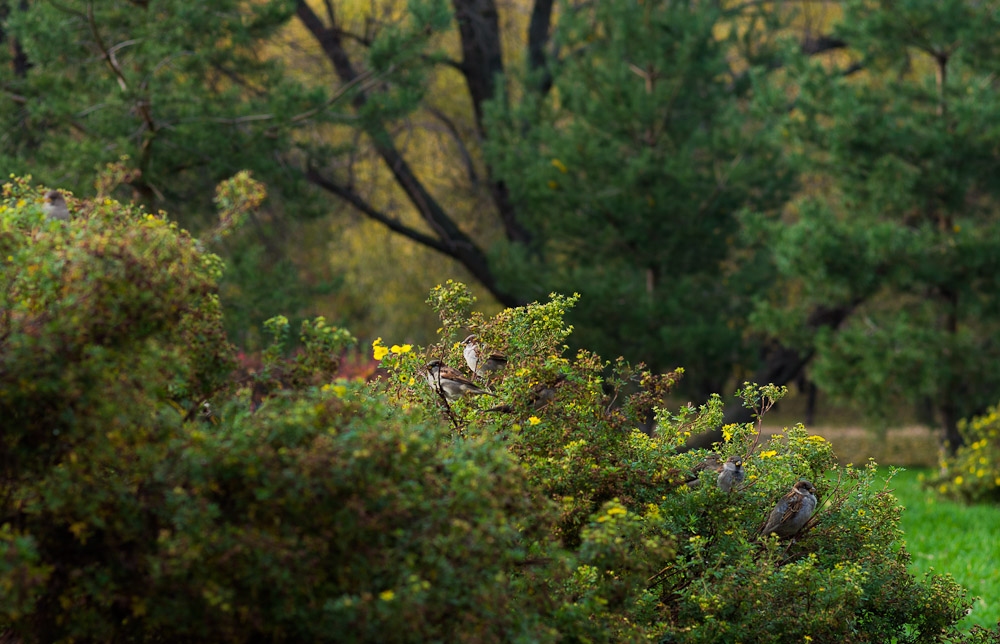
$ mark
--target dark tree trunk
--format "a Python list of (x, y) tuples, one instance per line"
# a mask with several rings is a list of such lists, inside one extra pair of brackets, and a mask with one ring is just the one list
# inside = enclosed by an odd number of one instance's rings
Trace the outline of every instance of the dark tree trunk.
[[(753, 382), (761, 384), (785, 385), (797, 378), (813, 356), (812, 351), (803, 352), (776, 344), (766, 351), (763, 362), (753, 376)], [(850, 304), (834, 308), (817, 307), (810, 315), (806, 323), (813, 328), (829, 327), (837, 329), (863, 301), (859, 298)], [(753, 418), (751, 411), (738, 402), (728, 405), (724, 410), (722, 425), (750, 422)], [(714, 443), (722, 440), (721, 426), (713, 430), (691, 438), (685, 446), (685, 450), (710, 447)]]
[[(376, 150), (414, 207), (433, 233), (433, 238), (412, 231), (409, 237), (457, 260), (504, 306), (514, 306), (524, 304), (520, 299), (499, 289), (484, 252), (461, 229), (427, 190), (394, 144), (391, 137), (381, 124), (374, 124), (366, 128)], [(296, 11), (299, 19), (320, 45), (342, 83), (355, 82), (359, 76), (344, 45), (339, 26), (335, 21), (327, 26), (304, 0), (299, 0)], [(313, 183), (343, 198), (349, 189), (322, 178), (314, 167), (306, 171), (306, 177)], [(369, 208), (359, 207), (362, 212), (399, 233), (409, 229), (390, 218)], [(485, 26), (475, 19), (470, 31), (489, 37), (491, 32), (489, 25), (496, 22), (495, 10), (491, 21), (489, 11), (483, 7), (481, 19), (485, 21)], [(493, 59), (492, 46), (470, 47), (487, 69), (499, 63)], [(354, 107), (363, 107), (367, 101), (366, 93), (360, 91), (354, 98)], [(492, 91), (492, 82), (476, 83), (477, 92)], [(327, 2), (329, 20), (335, 20), (332, 4)], [(359, 206), (360, 196), (354, 195), (355, 199), (348, 199), (354, 206)], [(492, 0), (477, 0), (477, 4), (492, 4)], [(500, 198), (508, 203), (505, 187)], [(513, 209), (507, 214), (513, 222)]]

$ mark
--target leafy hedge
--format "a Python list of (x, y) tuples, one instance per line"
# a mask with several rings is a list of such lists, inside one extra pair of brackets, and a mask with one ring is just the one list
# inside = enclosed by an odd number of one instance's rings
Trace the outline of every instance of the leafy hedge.
[(958, 428), (965, 442), (954, 455), (942, 460), (940, 475), (927, 482), (941, 494), (969, 502), (1000, 502), (1000, 404), (989, 408), (981, 415), (960, 421)]
[[(464, 285), (448, 283), (430, 294), (442, 318), (441, 342), (428, 348), (375, 344), (389, 377), (373, 386), (333, 379), (338, 353), (351, 336), (318, 320), (303, 325), (303, 351), (291, 358), (281, 348), (288, 324), (278, 317), (268, 326), (276, 338), (258, 374), (236, 375), (214, 288), (222, 265), (168, 219), (110, 201), (71, 201), (72, 222), (46, 222), (29, 181), (15, 179), (4, 186), (0, 212), (0, 573), (0, 625), (25, 641), (348, 641), (591, 642), (830, 641), (960, 641), (952, 628), (970, 603), (949, 577), (912, 577), (898, 527), (899, 505), (884, 486), (873, 486), (874, 468), (836, 467), (830, 445), (799, 426), (761, 446), (755, 425), (729, 426), (719, 452), (744, 456), (748, 480), (728, 495), (709, 483), (693, 488), (682, 484), (705, 454), (680, 452), (685, 437), (719, 422), (721, 402), (669, 412), (658, 407), (682, 371), (661, 375), (585, 352), (565, 358), (563, 315), (575, 298), (562, 296), (483, 319)], [(497, 394), (448, 403), (428, 387), (420, 368), (431, 357), (462, 367), (460, 339), (470, 330), (511, 363), (482, 383)], [(756, 536), (771, 507), (799, 476), (815, 482), (822, 503), (812, 523), (792, 542)], [(743, 396), (762, 413), (781, 391), (747, 385)], [(655, 439), (634, 430), (656, 409)]]

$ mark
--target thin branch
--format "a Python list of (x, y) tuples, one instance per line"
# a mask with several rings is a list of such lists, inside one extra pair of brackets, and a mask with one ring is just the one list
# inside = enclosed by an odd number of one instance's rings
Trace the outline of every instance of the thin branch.
[(360, 86), (359, 92), (364, 93), (376, 85), (383, 76), (390, 74), (396, 70), (395, 65), (391, 65), (382, 72), (378, 72), (373, 69), (368, 70), (359, 74), (344, 84), (321, 106), (295, 116), (289, 120), (294, 123), (307, 119), (324, 110), (356, 87)]
[(470, 182), (474, 184), (478, 184), (479, 178), (475, 168), (475, 163), (463, 140), (456, 124), (445, 114), (440, 110), (434, 107), (426, 107), (427, 111), (442, 123), (450, 134), (458, 148), (459, 153), (465, 166)]
[(1, 89), (14, 103), (19, 104), (27, 104), (29, 100), (25, 96), (11, 92), (12, 91), (5, 89)]
[(308, 168), (305, 172), (306, 179), (321, 188), (343, 199), (370, 218), (381, 223), (393, 231), (401, 234), (419, 243), (450, 256), (454, 256), (448, 247), (440, 241), (430, 236), (420, 232), (379, 211), (372, 206), (352, 189), (335, 183), (325, 178), (314, 168)]

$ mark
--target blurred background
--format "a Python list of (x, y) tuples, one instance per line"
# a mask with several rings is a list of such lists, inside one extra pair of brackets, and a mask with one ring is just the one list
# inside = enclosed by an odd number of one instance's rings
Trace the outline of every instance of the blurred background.
[[(215, 185), (245, 169), (267, 185), (268, 199), (235, 234), (205, 242), (228, 262), (222, 290), (230, 339), (249, 354), (261, 348), (262, 321), (281, 312), (293, 320), (319, 314), (370, 342), (427, 344), (440, 325), (424, 302), (432, 286), (453, 278), (471, 285), (485, 314), (561, 292), (583, 295), (571, 318), (574, 345), (667, 370), (686, 367), (679, 403), (730, 393), (745, 380), (786, 384), (792, 391), (768, 423), (804, 422), (833, 440), (843, 460), (927, 465), (962, 443), (959, 422), (997, 402), (999, 391), (1000, 190), (999, 3), (950, 0), (843, 1), (663, 0), (165, 0), (0, 0), (0, 169), (82, 197), (107, 196), (163, 210), (197, 236), (216, 226)], [(359, 374), (373, 367), (367, 350), (352, 363)], [(743, 420), (735, 405), (727, 420)]]

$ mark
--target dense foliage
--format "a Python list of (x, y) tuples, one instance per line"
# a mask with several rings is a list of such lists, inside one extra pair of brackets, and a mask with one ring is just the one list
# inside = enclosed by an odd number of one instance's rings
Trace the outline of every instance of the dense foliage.
[(927, 483), (932, 486), (941, 494), (967, 501), (1000, 501), (1000, 406), (994, 405), (987, 409), (985, 413), (961, 421), (958, 426), (965, 443), (954, 455), (950, 455), (942, 461), (939, 475)]
[[(278, 316), (268, 326), (276, 341), (258, 374), (235, 374), (215, 294), (220, 262), (164, 216), (117, 203), (71, 200), (73, 221), (45, 221), (33, 187), (18, 178), (5, 185), (0, 211), (3, 278), (0, 299), (0, 416), (5, 420), (0, 455), (0, 624), (27, 641), (555, 641), (560, 640), (705, 642), (767, 635), (773, 640), (946, 641), (968, 602), (949, 578), (909, 576), (897, 522), (900, 507), (885, 489), (869, 489), (875, 470), (836, 467), (829, 444), (798, 427), (762, 446), (754, 425), (728, 426), (720, 452), (745, 456), (748, 479), (731, 494), (720, 492), (708, 471), (697, 488), (682, 483), (703, 453), (680, 453), (685, 436), (719, 420), (719, 402), (659, 415), (655, 438), (633, 430), (682, 374), (655, 375), (618, 360), (607, 377), (603, 360), (587, 351), (563, 358), (569, 296), (504, 311), (490, 320), (471, 311), (474, 300), (460, 283), (435, 288), (430, 300), (443, 319), (441, 342), (424, 350), (408, 345), (374, 346), (390, 376), (374, 386), (334, 379), (338, 355), (351, 336), (318, 320), (302, 325), (302, 352), (286, 357), (287, 322)], [(484, 383), (497, 395), (448, 403), (428, 386), (418, 370), (429, 356), (460, 366), (462, 334), (471, 329), (511, 363)], [(815, 481), (823, 506), (794, 542), (756, 536), (773, 503), (801, 476)], [(778, 388), (746, 386), (742, 395), (761, 413), (781, 394)], [(552, 385), (552, 395), (534, 397), (541, 382)]]
[[(773, 255), (784, 297), (758, 298), (756, 315), (759, 326), (815, 355), (810, 374), (824, 391), (885, 418), (901, 405), (930, 411), (924, 421), (942, 426), (951, 450), (963, 444), (958, 419), (979, 413), (998, 397), (1000, 374), (994, 367), (1000, 357), (1000, 309), (996, 295), (1000, 286), (1000, 184), (995, 180), (1000, 139), (994, 126), (1000, 105), (991, 84), (1000, 59), (994, 35), (1000, 26), (995, 3), (972, 3), (959, 0), (894, 2), (849, 1), (836, 31), (855, 55), (851, 73), (845, 64), (802, 64), (792, 72), (798, 89), (788, 133), (790, 147), (802, 150), (801, 166), (815, 178), (814, 189), (795, 202), (793, 210), (762, 228), (753, 227)], [(832, 328), (810, 328), (809, 318), (839, 310), (843, 320)]]
[[(779, 60), (779, 50), (756, 39), (768, 18), (779, 24), (778, 12), (753, 18), (718, 4), (655, 0), (643, 3), (597, 2), (586, 8), (565, 6), (552, 35), (554, 48), (573, 53), (559, 67), (549, 88), (532, 81), (537, 72), (525, 70), (521, 100), (495, 101), (488, 112), (491, 136), (486, 152), (496, 174), (504, 180), (535, 238), (529, 249), (512, 249), (496, 263), (504, 279), (535, 299), (550, 293), (579, 291), (584, 297), (569, 317), (579, 328), (574, 342), (597, 351), (636, 356), (659, 369), (684, 363), (694, 375), (681, 388), (704, 398), (725, 385), (733, 365), (752, 365), (756, 357), (745, 336), (745, 312), (771, 276), (739, 237), (736, 216), (743, 207), (773, 213), (787, 201), (795, 185), (796, 170), (781, 149), (779, 133), (784, 107), (782, 100), (769, 103), (758, 62)], [(738, 72), (729, 66), (734, 55), (751, 62)]]

